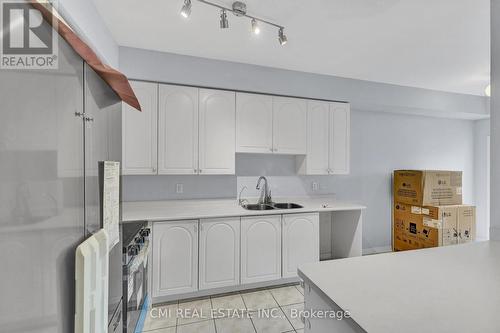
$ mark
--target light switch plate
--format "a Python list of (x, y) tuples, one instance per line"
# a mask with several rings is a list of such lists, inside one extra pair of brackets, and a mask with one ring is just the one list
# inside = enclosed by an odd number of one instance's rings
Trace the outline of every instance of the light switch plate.
[(178, 183), (177, 185), (176, 183), (176, 193), (178, 194), (182, 194), (183, 192), (183, 185), (182, 183)]

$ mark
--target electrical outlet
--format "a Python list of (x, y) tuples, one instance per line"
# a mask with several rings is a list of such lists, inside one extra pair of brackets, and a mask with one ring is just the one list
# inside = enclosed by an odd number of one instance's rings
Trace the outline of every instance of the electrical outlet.
[(319, 184), (318, 183), (313, 181), (312, 184), (312, 191), (318, 191), (319, 187)]
[(183, 192), (183, 184), (181, 183), (177, 184), (176, 185), (176, 193), (178, 194), (182, 194)]

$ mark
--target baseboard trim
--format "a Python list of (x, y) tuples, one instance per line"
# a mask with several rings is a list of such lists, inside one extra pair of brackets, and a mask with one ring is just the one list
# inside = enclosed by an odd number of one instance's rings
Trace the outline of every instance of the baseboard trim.
[(159, 296), (152, 297), (152, 304), (155, 305), (181, 300), (188, 300), (215, 295), (230, 293), (254, 289), (266, 288), (280, 285), (295, 284), (299, 283), (302, 280), (298, 277), (284, 278), (270, 281), (260, 282), (248, 284), (241, 284), (233, 286), (216, 288), (203, 290), (199, 290), (195, 292), (189, 293)]
[(363, 255), (368, 255), (377, 254), (381, 253), (392, 252), (392, 247), (389, 245), (386, 246), (378, 247), (364, 248), (363, 251)]

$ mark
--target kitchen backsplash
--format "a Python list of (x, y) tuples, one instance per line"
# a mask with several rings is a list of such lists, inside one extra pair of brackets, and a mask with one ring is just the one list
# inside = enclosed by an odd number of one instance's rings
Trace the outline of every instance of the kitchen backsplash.
[(295, 157), (286, 155), (255, 155), (237, 154), (236, 163), (236, 176), (199, 176), (189, 175), (133, 176), (123, 176), (123, 201), (130, 201), (184, 199), (213, 198), (235, 198), (243, 186), (248, 187), (243, 193), (243, 197), (257, 197), (260, 193), (256, 188), (257, 179), (262, 175), (266, 176), (273, 196), (277, 197), (290, 196), (300, 196), (334, 194), (333, 178), (329, 176), (297, 176), (295, 169)]

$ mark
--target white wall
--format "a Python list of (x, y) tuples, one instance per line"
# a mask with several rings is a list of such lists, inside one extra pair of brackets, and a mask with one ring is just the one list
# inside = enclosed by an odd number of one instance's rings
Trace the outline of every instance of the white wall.
[(489, 230), (490, 226), (489, 219), (489, 208), (488, 204), (489, 200), (488, 184), (489, 180), (488, 174), (489, 170), (489, 158), (488, 154), (490, 135), (490, 120), (477, 120), (475, 124), (474, 155), (474, 176), (475, 198), (476, 207), (477, 229), (477, 239), (484, 240), (489, 239)]
[(117, 44), (113, 38), (103, 19), (99, 14), (92, 0), (58, 0), (58, 10), (62, 16), (77, 33), (79, 37), (83, 39), (105, 63), (117, 69), (119, 65), (119, 49)]
[(496, 240), (500, 240), (500, 205), (498, 204), (500, 201), (500, 115), (500, 0), (491, 0), (491, 7), (491, 80), (492, 84), (491, 113), (491, 217), (490, 238)]
[(481, 119), (489, 116), (489, 104), (487, 99), (483, 97), (422, 89), (323, 75), (245, 64), (131, 48), (120, 47), (120, 68), (129, 78), (191, 85), (288, 95), (311, 98), (319, 98), (331, 100), (349, 101), (356, 110), (377, 111), (468, 119)]
[[(333, 194), (340, 199), (360, 202), (367, 206), (363, 229), (364, 235), (363, 244), (364, 250), (391, 245), (391, 172), (400, 168), (463, 170), (464, 174), (464, 202), (481, 205), (481, 220), (484, 216), (485, 202), (475, 202), (475, 194), (481, 192), (474, 186), (475, 170), (475, 138), (485, 133), (475, 121), (439, 118), (443, 117), (477, 119), (486, 116), (489, 111), (488, 99), (477, 96), (454, 94), (306, 73), (135, 49), (120, 47), (120, 69), (131, 78), (154, 81), (307, 97), (349, 101), (352, 105), (352, 173), (347, 176), (300, 177), (295, 174), (295, 158), (287, 156), (237, 155), (236, 176), (144, 176), (124, 177), (124, 200), (140, 200), (211, 197), (236, 197), (238, 190), (244, 185), (248, 186), (247, 196), (256, 196), (255, 184), (259, 175), (268, 175), (274, 196)], [(175, 194), (176, 183), (184, 183), (184, 194)], [(311, 186), (312, 181), (320, 183), (320, 191), (313, 192)], [(477, 169), (484, 169), (485, 165), (481, 163)], [(479, 200), (484, 200), (484, 196), (478, 195)]]
[[(475, 125), (473, 121), (455, 120), (378, 112), (370, 112), (353, 110), (351, 119), (352, 127), (351, 174), (347, 176), (297, 176), (295, 172), (295, 159), (289, 156), (237, 155), (237, 177), (225, 176), (124, 176), (124, 200), (141, 200), (208, 197), (235, 197), (242, 185), (249, 186), (244, 196), (257, 196), (255, 186), (258, 176), (264, 175), (268, 176), (274, 196), (288, 196), (326, 194), (335, 194), (338, 199), (360, 202), (367, 206), (363, 228), (363, 246), (365, 250), (376, 247), (388, 247), (391, 243), (391, 172), (395, 169), (403, 168), (464, 170), (464, 202), (474, 204), (474, 145)], [(184, 195), (175, 195), (175, 186), (177, 182), (184, 183)], [(320, 191), (313, 193), (311, 185), (313, 181), (320, 183)]]

